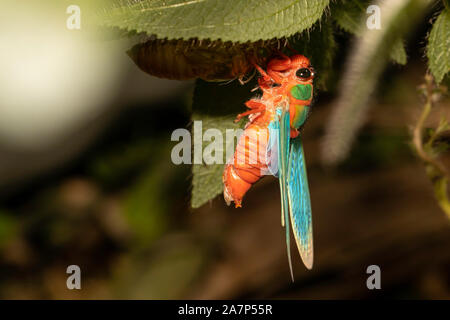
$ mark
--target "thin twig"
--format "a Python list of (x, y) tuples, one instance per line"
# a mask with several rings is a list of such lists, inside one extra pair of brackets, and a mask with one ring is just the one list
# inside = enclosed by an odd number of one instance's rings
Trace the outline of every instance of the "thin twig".
[(447, 190), (448, 181), (450, 180), (447, 168), (433, 156), (426, 151), (424, 147), (423, 136), (424, 124), (428, 117), (433, 107), (433, 91), (434, 87), (432, 75), (427, 74), (425, 77), (425, 82), (424, 87), (426, 100), (421, 114), (413, 132), (413, 143), (419, 157), (424, 161), (426, 165), (430, 167), (427, 173), (431, 180), (434, 186), (435, 195), (441, 208), (447, 215), (450, 220), (450, 202)]

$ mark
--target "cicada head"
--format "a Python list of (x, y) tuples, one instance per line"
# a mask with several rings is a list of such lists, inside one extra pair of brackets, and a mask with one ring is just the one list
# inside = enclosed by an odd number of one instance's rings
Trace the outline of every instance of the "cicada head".
[(308, 83), (312, 83), (315, 75), (314, 70), (310, 63), (309, 59), (302, 55), (295, 55), (291, 57), (291, 68), (292, 72), (290, 77), (292, 81), (305, 84)]
[(305, 122), (308, 116), (313, 96), (313, 81), (315, 73), (310, 63), (309, 59), (302, 55), (295, 55), (291, 57), (291, 69), (288, 78), (286, 87), (286, 93), (290, 101), (291, 123), (291, 127), (294, 129), (299, 129)]

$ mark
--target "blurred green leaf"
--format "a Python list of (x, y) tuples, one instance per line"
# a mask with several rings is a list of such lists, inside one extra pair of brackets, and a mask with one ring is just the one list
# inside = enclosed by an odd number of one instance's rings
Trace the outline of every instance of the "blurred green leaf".
[(15, 234), (17, 226), (17, 222), (12, 216), (5, 212), (0, 210), (0, 248), (5, 243)]
[(403, 164), (409, 160), (413, 160), (411, 149), (407, 143), (409, 133), (405, 130), (396, 130), (384, 128), (382, 130), (375, 128), (367, 128), (361, 132), (356, 141), (347, 161), (339, 167), (344, 171), (354, 173), (358, 171), (363, 171), (374, 170), (382, 168), (387, 168)]
[(441, 13), (433, 25), (428, 41), (427, 52), (430, 70), (438, 84), (442, 81), (444, 77), (450, 70), (450, 9), (445, 8)]
[(366, 9), (370, 2), (371, 1), (365, 0), (346, 0), (341, 1), (336, 1), (331, 5), (332, 17), (336, 22), (338, 26), (347, 32), (360, 36), (363, 32), (362, 28), (365, 27), (364, 20)]
[(395, 62), (399, 64), (404, 65), (407, 63), (407, 56), (404, 45), (401, 39), (397, 39), (394, 44), (390, 52), (390, 59)]
[(447, 176), (440, 176), (436, 178), (435, 178), (433, 183), (434, 191), (436, 197), (439, 204), (443, 210), (448, 216), (449, 220), (450, 218), (450, 204), (448, 196), (448, 181), (449, 183)]
[[(364, 33), (366, 28), (366, 20), (368, 16), (366, 12), (367, 7), (373, 3), (373, 1), (367, 0), (348, 0), (341, 3), (335, 3), (332, 7), (332, 16), (335, 20), (338, 26), (347, 32), (354, 34), (360, 38)], [(404, 65), (407, 61), (407, 57), (403, 42), (399, 37), (389, 52), (389, 56), (391, 60), (399, 64)]]
[[(207, 129), (214, 128), (220, 130), (224, 137), (223, 146), (223, 162), (225, 162), (226, 150), (227, 147), (225, 139), (225, 130), (242, 128), (244, 124), (244, 120), (239, 123), (233, 123), (237, 114), (245, 110), (244, 102), (247, 101), (252, 94), (249, 90), (252, 88), (251, 84), (243, 86), (236, 81), (227, 84), (221, 83), (210, 83), (197, 79), (192, 108), (192, 121), (202, 121), (202, 135)], [(209, 165), (203, 164), (192, 164), (192, 193), (191, 204), (193, 208), (198, 208), (215, 197), (223, 191), (222, 176), (224, 164), (215, 164)], [(210, 142), (202, 141), (203, 150)], [(203, 137), (193, 137), (193, 142)]]
[(148, 166), (151, 161), (152, 157), (155, 153), (155, 149), (154, 146), (158, 143), (153, 139), (146, 138), (130, 143), (117, 145), (95, 157), (94, 161), (90, 165), (89, 169), (95, 179), (108, 186), (111, 185), (115, 185), (128, 178), (135, 175), (138, 171)]
[(330, 0), (285, 0), (271, 1), (249, 0), (245, 1), (239, 0), (173, 0), (159, 1), (142, 0), (138, 1), (120, 0), (114, 0), (100, 12), (100, 19), (105, 25), (155, 35), (160, 39), (186, 39), (193, 38), (240, 42), (263, 40), (287, 37), (311, 27), (322, 15)]
[(168, 219), (167, 212), (169, 200), (167, 199), (164, 186), (168, 185), (166, 180), (170, 179), (170, 167), (165, 161), (154, 165), (143, 171), (137, 180), (135, 184), (130, 187), (126, 193), (123, 205), (125, 217), (129, 224), (131, 229), (139, 244), (149, 245), (154, 240), (165, 230), (168, 224)]

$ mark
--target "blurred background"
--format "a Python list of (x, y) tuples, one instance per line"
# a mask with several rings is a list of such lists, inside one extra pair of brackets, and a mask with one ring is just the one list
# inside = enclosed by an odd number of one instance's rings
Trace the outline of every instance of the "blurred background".
[[(170, 159), (172, 130), (189, 126), (193, 82), (164, 80), (149, 76), (138, 69), (125, 53), (130, 44), (125, 41), (99, 41), (89, 32), (67, 29), (65, 9), (23, 6), (15, 3), (0, 22), (0, 299), (222, 299), (247, 298), (334, 299), (398, 298), (403, 299), (450, 299), (450, 236), (448, 220), (436, 202), (431, 184), (411, 145), (411, 129), (420, 114), (423, 103), (417, 91), (427, 69), (422, 47), (406, 47), (410, 61), (407, 67), (391, 66), (383, 73), (381, 83), (370, 101), (372, 108), (347, 160), (333, 170), (320, 163), (320, 144), (338, 89), (319, 93), (304, 132), (304, 139), (313, 212), (315, 259), (313, 271), (305, 270), (293, 247), (295, 283), (290, 280), (283, 230), (279, 223), (280, 207), (278, 181), (268, 176), (251, 188), (241, 209), (227, 207), (221, 196), (198, 209), (190, 209), (190, 165), (173, 165)], [(81, 267), (81, 290), (68, 290), (66, 268), (73, 264)], [(374, 264), (381, 267), (381, 290), (368, 290), (366, 268)], [(435, 123), (442, 117), (450, 118), (450, 102), (448, 98), (439, 102), (428, 122)], [(334, 67), (340, 71), (352, 40), (337, 34), (341, 53), (335, 58)], [(425, 23), (418, 27), (411, 43), (420, 43), (428, 31)]]

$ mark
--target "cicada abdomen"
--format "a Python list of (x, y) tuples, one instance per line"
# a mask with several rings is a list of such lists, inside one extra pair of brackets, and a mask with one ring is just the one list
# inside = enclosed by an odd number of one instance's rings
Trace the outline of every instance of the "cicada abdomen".
[(243, 77), (250, 72), (254, 68), (254, 64), (264, 64), (271, 54), (280, 45), (277, 40), (260, 41), (253, 43), (240, 44), (228, 42), (204, 40), (164, 40), (154, 39), (136, 45), (128, 51), (128, 54), (140, 69), (151, 75), (163, 78), (179, 80), (185, 80), (199, 78), (208, 81), (214, 81), (229, 80)]
[[(231, 163), (226, 164), (223, 175), (224, 191), (224, 195), (225, 201), (229, 204), (234, 201), (236, 207), (241, 207), (241, 203), (244, 196), (251, 186), (261, 178), (268, 171), (267, 150), (269, 139), (269, 129), (264, 123), (258, 122), (253, 122), (246, 126), (244, 132), (240, 137)], [(247, 104), (252, 102), (261, 103), (251, 99)]]

